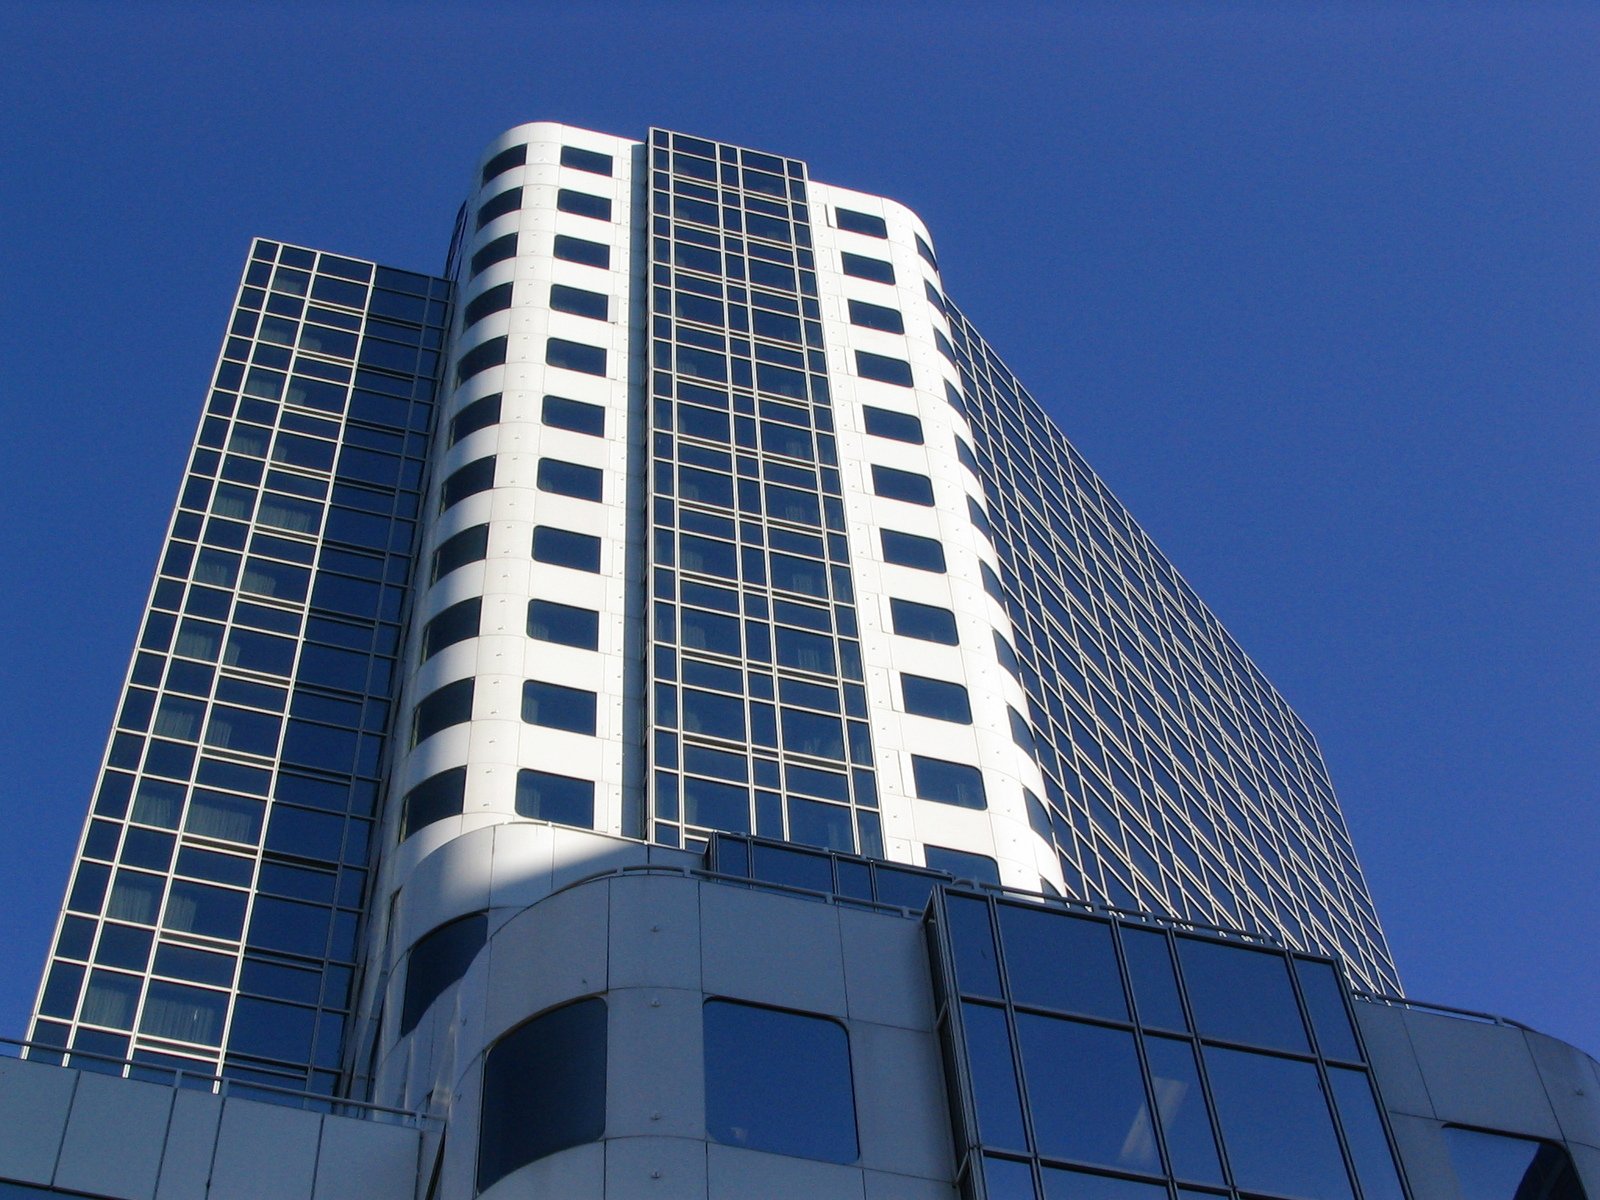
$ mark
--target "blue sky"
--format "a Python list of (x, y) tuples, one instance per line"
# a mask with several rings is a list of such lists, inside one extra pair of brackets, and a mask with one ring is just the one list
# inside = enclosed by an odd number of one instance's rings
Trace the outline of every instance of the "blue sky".
[(7, 435), (1, 441), (0, 611), (11, 613), (0, 702), (8, 838), (0, 846), (0, 1034), (21, 1035), (163, 531), (248, 239), (257, 233), (435, 271), (480, 147), (510, 124), (549, 118), (632, 136), (665, 125), (806, 158), (819, 179), (897, 197), (919, 211), (936, 235), (947, 287), (1319, 736), (1408, 989), (1417, 998), (1503, 1013), (1600, 1053), (1597, 761), (1597, 479), (1600, 280), (1600, 8), (1547, 4), (1069, 4), (976, 11), (972, 5), (497, 5), (12, 3), (0, 15), (6, 179), (0, 210), (0, 359)]

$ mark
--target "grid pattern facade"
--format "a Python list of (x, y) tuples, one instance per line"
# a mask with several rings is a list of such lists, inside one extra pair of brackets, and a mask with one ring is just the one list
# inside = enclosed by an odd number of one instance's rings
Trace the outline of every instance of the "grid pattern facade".
[(804, 163), (656, 129), (650, 139), (651, 437), (652, 730), (653, 734), (652, 840), (671, 845), (701, 842), (710, 829), (746, 832), (879, 856), (883, 844), (816, 278)]
[(943, 300), (963, 388), (948, 395), (970, 423), (988, 511), (988, 533), (1003, 567), (995, 581), (1014, 629), (1038, 762), (1045, 777), (1051, 831), (1069, 891), (1116, 907), (1168, 913), (1221, 927), (1272, 930), (1293, 946), (1341, 953), (1353, 979), (1378, 992), (1399, 992), (1398, 977), (1314, 738), (959, 310)]
[[(177, 1069), (331, 1094), (337, 1085), (401, 633), (449, 294), (447, 282), (275, 242), (254, 242), (162, 555), (30, 1033), (35, 1042), (146, 1065), (155, 1078)], [(94, 1068), (95, 1060), (69, 1054), (71, 1065)]]

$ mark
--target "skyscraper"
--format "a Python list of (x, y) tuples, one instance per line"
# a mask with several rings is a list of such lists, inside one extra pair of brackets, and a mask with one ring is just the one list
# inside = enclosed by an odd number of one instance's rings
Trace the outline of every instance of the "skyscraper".
[[(511, 130), (486, 151), (439, 278), (262, 239), (253, 245), (170, 529), (38, 1003), (30, 1055), (147, 1078), (183, 1071), (230, 1086), (360, 1098), (448, 1123), (434, 1186), (466, 1196), (530, 1170), (552, 1194), (632, 1194), (635, 1169), (690, 1178), (686, 1194), (750, 1194), (775, 1156), (808, 1162), (781, 1193), (1063, 1195), (1172, 1187), (1387, 1200), (1405, 1195), (1345, 987), (1397, 998), (1397, 976), (1313, 738), (943, 291), (932, 233), (900, 203), (811, 180), (802, 161), (655, 129), (644, 143), (540, 123)], [(1262, 1112), (1278, 1112), (1304, 1151), (1290, 1166), (1262, 1139)]]

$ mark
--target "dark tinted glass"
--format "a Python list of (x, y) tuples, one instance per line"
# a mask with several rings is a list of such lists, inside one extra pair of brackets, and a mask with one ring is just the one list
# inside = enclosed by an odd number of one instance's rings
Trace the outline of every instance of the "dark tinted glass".
[(1108, 923), (1031, 906), (1000, 904), (998, 911), (1013, 999), (1016, 1004), (1035, 1005), (1119, 1020), (1127, 1020), (1127, 1009), (1112, 941), (1112, 930)]
[(924, 440), (921, 422), (916, 416), (892, 411), (868, 405), (864, 407), (866, 433), (870, 435), (921, 445)]
[(459, 383), (495, 366), (503, 364), (506, 360), (508, 342), (506, 337), (502, 336), (489, 339), (463, 354), (457, 364), (457, 382)]
[(562, 1149), (598, 1140), (604, 1132), (607, 1052), (606, 1007), (602, 1000), (591, 997), (545, 1013), (512, 1030), (493, 1045), (485, 1056), (476, 1187), (481, 1192), (517, 1168)]
[(549, 365), (560, 367), (591, 375), (604, 376), (606, 372), (606, 349), (556, 338), (550, 338), (547, 342), (547, 355), (546, 360)]
[(958, 878), (984, 883), (1000, 884), (998, 865), (994, 859), (984, 855), (948, 848), (928, 845), (924, 847), (925, 863), (929, 868), (946, 872)]
[(849, 318), (851, 323), (860, 326), (898, 334), (904, 334), (904, 324), (902, 314), (896, 309), (852, 299), (848, 301)]
[(1295, 969), (1320, 1051), (1326, 1057), (1356, 1062), (1362, 1061), (1348, 1012), (1344, 1003), (1340, 982), (1331, 964), (1296, 958)]
[(491, 158), (485, 165), (482, 171), (480, 181), (481, 186), (497, 176), (514, 167), (523, 165), (526, 161), (526, 145), (517, 145), (500, 152)]
[(968, 1002), (961, 1006), (968, 1062), (978, 1119), (980, 1139), (985, 1146), (1008, 1149), (1027, 1149), (1011, 1044), (1004, 1010)]
[(964, 993), (991, 996), (1001, 995), (995, 945), (988, 904), (981, 900), (948, 894), (945, 909), (949, 925), (949, 934), (956, 965), (959, 989)]
[(554, 240), (554, 255), (556, 259), (602, 268), (608, 268), (610, 264), (610, 247), (606, 244), (564, 235), (557, 235)]
[(1162, 932), (1141, 930), (1126, 925), (1120, 930), (1140, 1023), (1175, 1030), (1187, 1030), (1187, 1024), (1179, 997), (1167, 938)]
[(906, 713), (967, 725), (972, 724), (972, 714), (966, 687), (958, 684), (916, 675), (902, 674), (901, 681)]
[(413, 946), (408, 959), (400, 1029), (402, 1037), (413, 1030), (434, 1000), (448, 987), (461, 978), (487, 940), (487, 916), (477, 912), (450, 922), (428, 933)]
[(444, 511), (468, 496), (491, 489), (494, 484), (495, 456), (491, 455), (470, 462), (459, 468), (446, 478), (440, 493), (440, 510)]
[(560, 165), (583, 171), (608, 176), (613, 173), (613, 161), (612, 156), (590, 150), (569, 146), (562, 146), (560, 157)]
[(425, 661), (445, 647), (478, 635), (480, 625), (481, 599), (475, 597), (448, 607), (428, 622), (423, 631), (420, 660)]
[(546, 396), (543, 401), (542, 420), (546, 425), (596, 436), (604, 436), (605, 410), (600, 406), (556, 396)]
[(912, 755), (915, 792), (919, 798), (971, 809), (986, 810), (987, 804), (982, 775), (977, 767), (916, 755)]
[(601, 543), (599, 538), (547, 526), (537, 526), (534, 532), (532, 554), (533, 560), (590, 572), (599, 572), (601, 560)]
[(414, 716), (412, 743), (413, 747), (439, 730), (470, 720), (473, 696), (473, 679), (466, 679), (444, 685), (418, 703)]
[(858, 350), (856, 354), (857, 374), (864, 378), (910, 388), (913, 383), (913, 375), (911, 365), (905, 360)]
[(935, 539), (881, 528), (880, 535), (884, 561), (932, 572), (943, 573), (946, 569), (946, 562), (942, 544)]
[(463, 328), (468, 327), (490, 314), (510, 308), (512, 302), (513, 284), (505, 283), (488, 289), (471, 300), (464, 309)]
[(592, 781), (524, 768), (518, 772), (515, 806), (517, 815), (582, 828), (594, 828), (594, 785)]
[[(1334, 1095), (1335, 1108), (1344, 1131), (1364, 1200), (1404, 1200), (1404, 1192), (1366, 1073), (1348, 1068), (1329, 1067), (1329, 1077)], [(1509, 1200), (1518, 1195), (1551, 1196), (1543, 1188), (1533, 1192), (1522, 1192), (1520, 1183), (1510, 1192), (1502, 1195), (1496, 1200)], [(1469, 1200), (1474, 1200), (1464, 1183), (1463, 1190)]]
[(514, 257), (517, 252), (517, 234), (511, 233), (494, 239), (487, 243), (472, 256), (471, 263), (470, 276), (476, 276), (489, 266), (501, 261)]
[(538, 490), (585, 500), (598, 501), (602, 498), (603, 476), (599, 468), (553, 459), (541, 458), (538, 464), (536, 485)]
[(402, 839), (429, 824), (463, 812), (466, 767), (456, 767), (431, 776), (408, 791), (403, 799), (400, 835)]
[(480, 229), (491, 221), (499, 217), (521, 209), (522, 189), (517, 187), (499, 193), (480, 206), (476, 220), (476, 228)]
[(709, 1136), (723, 1144), (837, 1163), (855, 1162), (858, 1152), (849, 1048), (845, 1028), (830, 1019), (721, 1000), (708, 1000), (703, 1009), (706, 1119)]
[(462, 438), (475, 431), (497, 424), (500, 419), (502, 397), (500, 392), (480, 398), (467, 405), (453, 418), (450, 425), (449, 444), (453, 445)]
[(878, 238), (887, 238), (887, 225), (882, 217), (836, 207), (835, 214), (837, 227), (843, 230), (859, 233)]
[(1584, 1194), (1570, 1156), (1564, 1148), (1535, 1140), (1450, 1127), (1442, 1130), (1464, 1200), (1527, 1200), (1536, 1196), (1540, 1200), (1583, 1200)]
[(841, 255), (845, 274), (869, 280), (891, 284), (895, 283), (895, 274), (892, 264), (886, 261), (846, 252)]
[(560, 211), (607, 221), (611, 220), (612, 210), (612, 201), (608, 198), (570, 189), (563, 188), (558, 191), (556, 208)]
[(606, 320), (609, 309), (609, 298), (601, 293), (560, 284), (553, 284), (550, 293), (550, 307), (555, 311), (569, 313), (593, 319)]
[(873, 490), (879, 496), (903, 501), (922, 506), (933, 506), (934, 496), (931, 480), (925, 475), (874, 464), (872, 468)]
[(1161, 1169), (1153, 1138), (1131, 1137), (1129, 1132), (1148, 1120), (1147, 1100), (1133, 1035), (1122, 1030), (1018, 1012), (1016, 1021), (1037, 1150), (1042, 1156), (1158, 1174)]
[(1192, 1043), (1186, 1040), (1146, 1037), (1145, 1046), (1159, 1116), (1174, 1174), (1176, 1178), (1220, 1185), (1223, 1180), (1203, 1090), (1200, 1085)]
[(894, 632), (899, 635), (954, 646), (959, 641), (954, 614), (949, 609), (898, 598), (891, 598), (891, 615)]
[(1198, 1034), (1270, 1048), (1304, 1052), (1310, 1049), (1289, 977), (1286, 959), (1281, 955), (1218, 942), (1182, 937), (1177, 939), (1181, 966)]
[(524, 683), (522, 706), (522, 718), (526, 723), (593, 736), (596, 729), (596, 694), (585, 690), (539, 681), (529, 680)]
[(1282, 1196), (1316, 1197), (1320, 1200), (1345, 1200), (1353, 1194), (1315, 1067), (1310, 1063), (1206, 1045), (1203, 1054), (1224, 1143), (1238, 1189)]
[(432, 580), (436, 581), (456, 568), (469, 562), (480, 561), (486, 556), (488, 525), (484, 524), (467, 528), (445, 540), (435, 551), (432, 575)]
[(527, 627), (528, 636), (539, 640), (587, 649), (597, 649), (599, 612), (546, 600), (534, 599), (529, 601)]

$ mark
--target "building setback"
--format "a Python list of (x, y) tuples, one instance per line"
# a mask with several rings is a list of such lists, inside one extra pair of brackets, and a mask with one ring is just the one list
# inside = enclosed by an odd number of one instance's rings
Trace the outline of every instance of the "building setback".
[(486, 150), (438, 278), (268, 240), (253, 243), (134, 654), (22, 1062), (0, 1061), (0, 1110), (30, 1135), (0, 1148), (0, 1187), (144, 1200), (183, 1196), (805, 1196), (1167, 1200), (1246, 1196), (1346, 1200), (1575, 1200), (1600, 1185), (1600, 1076), (1592, 1059), (1514, 1024), (1407, 1002), (1313, 737), (944, 292), (931, 232), (900, 203), (810, 180), (804, 162), (657, 129), (642, 143), (557, 124), (513, 128)]

